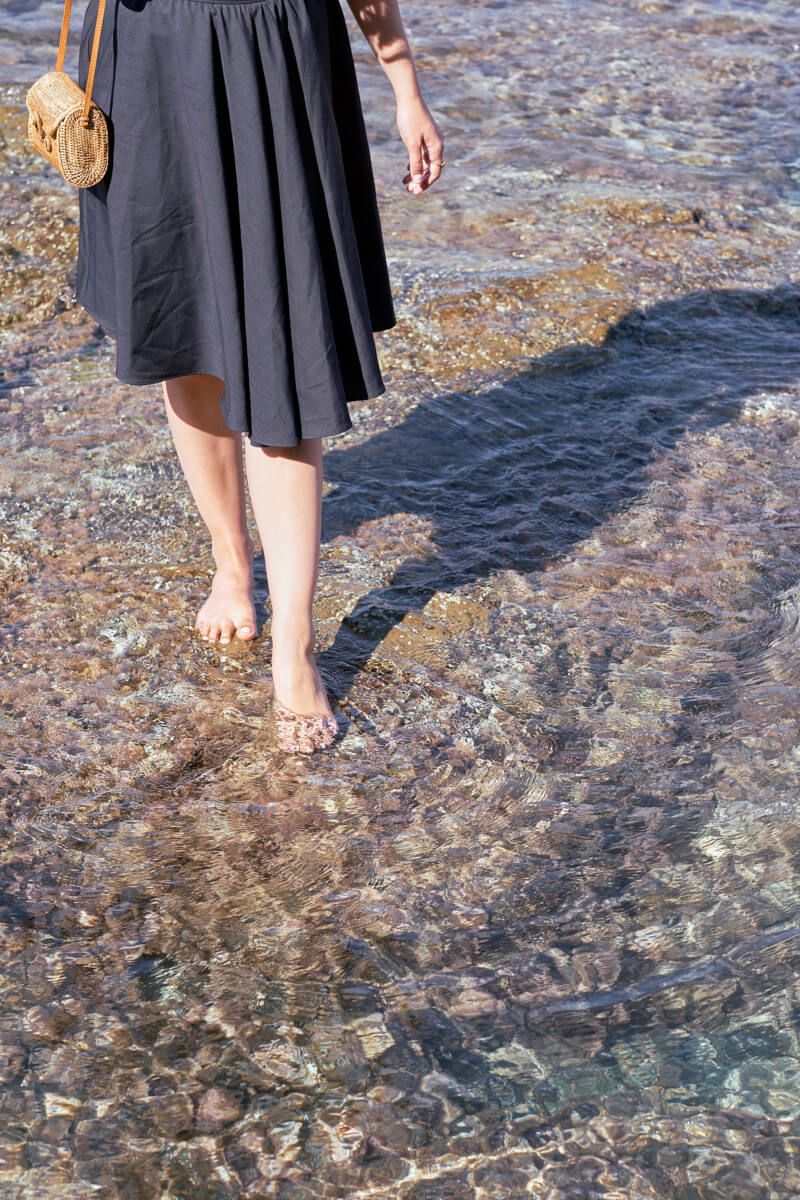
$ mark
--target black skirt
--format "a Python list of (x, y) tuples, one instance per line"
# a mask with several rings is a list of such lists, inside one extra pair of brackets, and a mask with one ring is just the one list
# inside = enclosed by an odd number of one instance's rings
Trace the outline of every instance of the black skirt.
[[(78, 301), (116, 342), (116, 376), (129, 384), (151, 384), (191, 373), (210, 373), (225, 381), (222, 410), (227, 425), (261, 446), (296, 445), (302, 438), (333, 435), (353, 427), (346, 404), (385, 392), (372, 333), (396, 324), (366, 132), (346, 22), (338, 0), (107, 0), (93, 96), (111, 125), (110, 168), (101, 183), (79, 191), (80, 227), (76, 288)], [(89, 0), (83, 23), (78, 82), (85, 87), (98, 0)]]

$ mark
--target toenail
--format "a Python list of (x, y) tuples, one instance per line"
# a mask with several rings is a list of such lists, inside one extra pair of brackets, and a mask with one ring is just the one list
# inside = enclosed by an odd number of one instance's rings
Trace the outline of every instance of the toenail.
[(238, 633), (247, 635), (252, 633), (252, 628), (248, 626), (243, 626)]

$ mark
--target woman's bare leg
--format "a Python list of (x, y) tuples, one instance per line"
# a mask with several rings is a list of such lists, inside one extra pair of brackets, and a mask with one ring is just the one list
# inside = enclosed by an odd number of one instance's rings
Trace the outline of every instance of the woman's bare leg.
[(214, 375), (192, 374), (166, 381), (162, 385), (167, 415), (179, 458), (195, 502), (211, 536), (213, 556), (217, 567), (210, 596), (198, 612), (196, 626), (206, 640), (228, 644), (234, 635), (243, 640), (252, 639), (257, 632), (253, 598), (252, 542), (247, 529), (241, 435), (227, 429), (219, 404), (224, 382)]
[(321, 528), (322, 474), (322, 438), (305, 439), (296, 447), (253, 447), (245, 437), (245, 462), (251, 500), (264, 552), (272, 611), (272, 668), (275, 695), (286, 705), (300, 714), (330, 714), (331, 710), (313, 653), (315, 636), (312, 607), (318, 572)]

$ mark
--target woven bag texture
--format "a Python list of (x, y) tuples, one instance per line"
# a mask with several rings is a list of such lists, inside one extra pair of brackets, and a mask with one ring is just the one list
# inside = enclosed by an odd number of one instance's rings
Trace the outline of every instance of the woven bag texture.
[(32, 146), (49, 160), (69, 183), (77, 187), (90, 187), (102, 179), (108, 167), (109, 139), (105, 116), (93, 100), (90, 104), (88, 126), (84, 127), (81, 122), (86, 93), (64, 72), (55, 71), (44, 74), (27, 90), (26, 99), (28, 114), (28, 136)]

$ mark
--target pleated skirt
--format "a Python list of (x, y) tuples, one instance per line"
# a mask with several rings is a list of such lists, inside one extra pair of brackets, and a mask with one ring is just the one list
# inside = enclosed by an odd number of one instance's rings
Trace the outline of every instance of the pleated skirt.
[[(225, 381), (221, 407), (228, 428), (247, 433), (255, 446), (296, 445), (302, 438), (333, 435), (353, 427), (347, 404), (381, 395), (385, 390), (372, 333), (396, 324), (365, 124), (347, 27), (339, 0), (107, 0), (93, 97), (109, 119), (110, 169), (99, 184), (79, 191), (80, 226), (75, 297), (116, 344), (116, 377), (127, 383), (146, 385), (188, 374), (209, 373)], [(89, 0), (83, 19), (78, 81), (85, 88), (98, 0)]]

